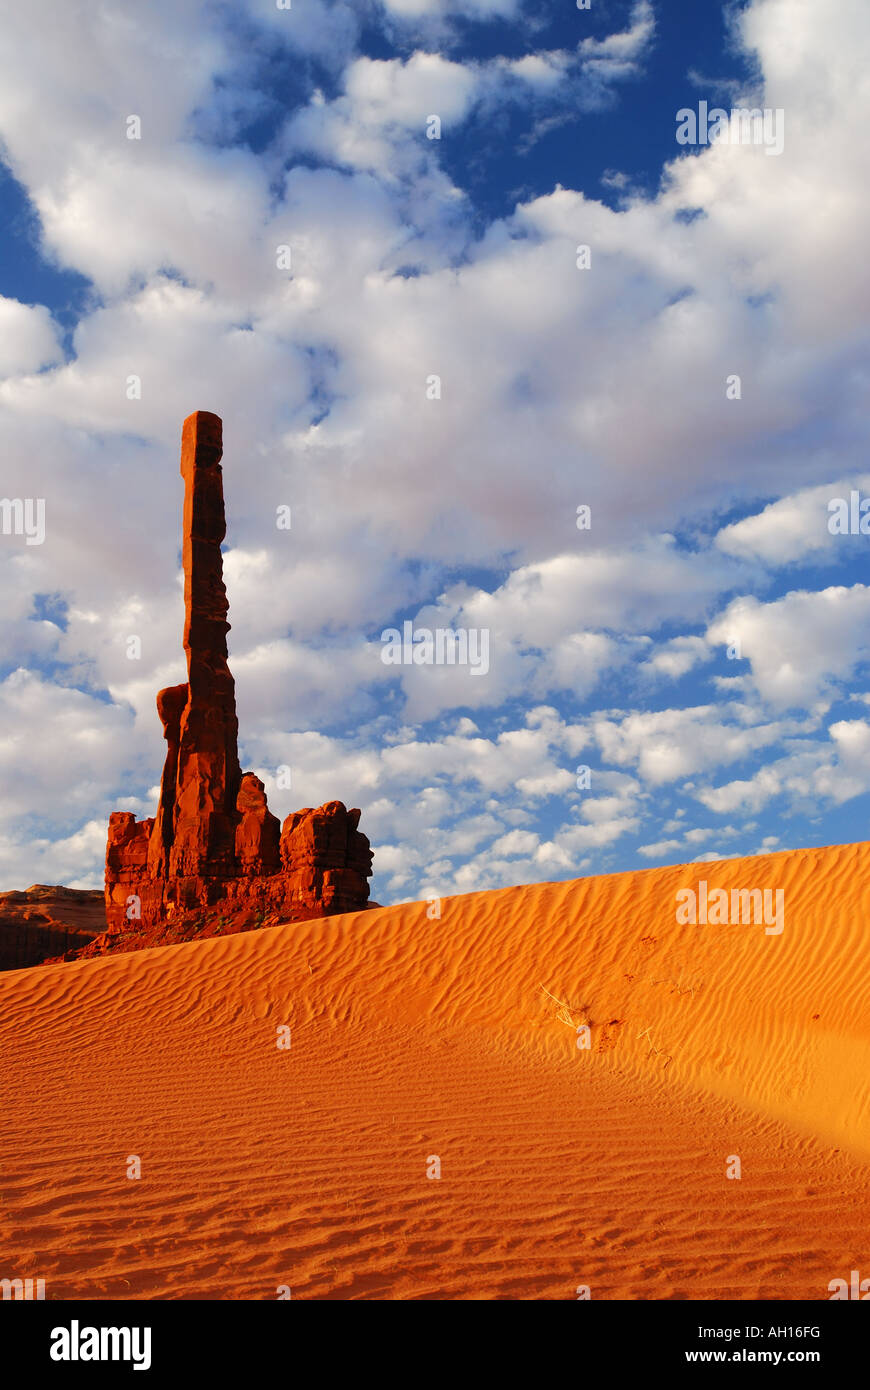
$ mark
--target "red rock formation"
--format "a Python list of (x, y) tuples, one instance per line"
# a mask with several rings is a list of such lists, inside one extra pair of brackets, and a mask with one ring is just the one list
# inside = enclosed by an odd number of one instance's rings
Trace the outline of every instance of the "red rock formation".
[(371, 856), (368, 839), (357, 830), (361, 812), (357, 809), (348, 811), (341, 802), (333, 801), (316, 810), (308, 808), (287, 816), (282, 829), (280, 851), (285, 873), (296, 881), (294, 885), (302, 900), (311, 897), (323, 902), (327, 913), (338, 913), (356, 910), (362, 893), (368, 898), (367, 879), (371, 872)]
[(138, 823), (130, 812), (115, 812), (109, 819), (105, 894), (107, 931), (79, 953), (85, 955), (156, 944), (164, 940), (358, 910), (367, 907), (372, 856), (367, 838), (358, 831), (359, 813), (336, 801), (289, 815), (280, 833), (278, 820), (268, 809), (263, 783), (252, 773), (241, 774), (237, 750), (238, 729), (233, 678), (227, 663), (228, 603), (222, 575), (221, 543), (226, 532), (222, 482), (222, 425), (217, 415), (199, 411), (184, 421), (180, 470), (184, 479), (183, 560), (185, 579), (185, 619), (183, 641), (188, 667), (188, 683), (159, 691), (156, 704), (168, 745), (156, 818)]
[(0, 971), (23, 968), (43, 963), (67, 951), (72, 952), (84, 946), (105, 930), (106, 922), (104, 894), (96, 890), (76, 890), (60, 886), (34, 885), (26, 890), (0, 893)]
[(168, 749), (162, 777), (158, 810), (149, 843), (148, 858), (149, 875), (153, 878), (165, 877), (169, 870), (170, 851), (173, 843), (176, 792), (181, 719), (188, 699), (188, 686), (184, 684), (162, 690), (157, 694), (157, 707)]
[(241, 873), (247, 875), (275, 874), (281, 863), (279, 851), (280, 825), (278, 819), (268, 809), (263, 783), (253, 773), (244, 773), (236, 802), (236, 809), (240, 816), (235, 833), (235, 854)]
[(105, 875), (105, 901), (106, 919), (109, 932), (115, 934), (125, 929), (136, 930), (144, 915), (148, 921), (162, 914), (165, 879), (152, 874), (149, 867), (149, 854), (155, 821), (150, 819), (139, 823), (131, 812), (115, 812), (110, 814)]
[(180, 721), (173, 839), (169, 863), (169, 876), (179, 878), (234, 873), (235, 810), (241, 775), (237, 752), (238, 727), (233, 679), (227, 663), (228, 603), (222, 575), (221, 543), (226, 533), (222, 480), (222, 428), (220, 418), (207, 412), (198, 412), (183, 422), (181, 472), (185, 482), (183, 522), (183, 563), (185, 578), (185, 618), (183, 642), (188, 668), (187, 698)]

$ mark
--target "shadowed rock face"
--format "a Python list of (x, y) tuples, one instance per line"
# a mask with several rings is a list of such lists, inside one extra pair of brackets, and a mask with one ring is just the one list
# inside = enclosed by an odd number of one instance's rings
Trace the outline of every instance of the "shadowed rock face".
[(281, 830), (279, 820), (268, 810), (264, 785), (253, 773), (244, 773), (235, 805), (239, 818), (235, 834), (235, 849), (236, 859), (243, 874), (269, 874), (277, 872), (281, 864), (279, 850)]
[[(164, 877), (168, 873), (170, 853), (173, 842), (181, 719), (187, 703), (188, 685), (184, 684), (159, 691), (157, 698), (157, 707), (168, 749), (162, 776), (158, 811), (149, 843), (148, 860), (150, 877)], [(109, 844), (111, 848), (112, 838), (110, 828)]]
[(66, 951), (72, 952), (88, 943), (106, 928), (104, 894), (96, 890), (76, 890), (60, 886), (34, 885), (26, 890), (0, 893), (0, 971), (18, 969), (39, 964)]
[(156, 704), (167, 744), (157, 816), (139, 823), (128, 811), (110, 815), (107, 849), (105, 899), (108, 931), (79, 952), (67, 952), (65, 959), (198, 936), (363, 909), (368, 904), (372, 857), (368, 839), (357, 830), (360, 814), (337, 801), (291, 814), (282, 827), (268, 808), (263, 783), (252, 773), (242, 774), (238, 759), (238, 725), (233, 678), (227, 662), (228, 602), (223, 580), (221, 547), (226, 531), (222, 481), (222, 425), (217, 415), (198, 411), (183, 422), (181, 472), (184, 479), (183, 546), (185, 613), (183, 644), (187, 660), (188, 682), (159, 691)]
[(221, 467), (222, 427), (219, 417), (200, 411), (183, 422), (181, 472), (185, 485), (183, 521), (183, 563), (185, 579), (185, 618), (183, 640), (188, 669), (187, 698), (180, 717), (173, 838), (169, 859), (170, 877), (232, 874), (234, 870), (235, 811), (241, 776), (237, 750), (238, 732), (234, 682), (227, 663), (228, 602), (223, 581), (221, 545), (226, 533)]

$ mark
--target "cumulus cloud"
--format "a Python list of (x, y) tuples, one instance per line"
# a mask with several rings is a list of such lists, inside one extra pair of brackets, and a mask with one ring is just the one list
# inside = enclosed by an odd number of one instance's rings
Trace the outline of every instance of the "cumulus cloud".
[(687, 636), (672, 639), (656, 649), (643, 665), (653, 674), (677, 680), (699, 664), (710, 660), (712, 654), (707, 644), (702, 638)]
[(870, 790), (870, 766), (867, 755), (870, 750), (870, 726), (863, 720), (833, 722), (828, 729), (829, 742), (808, 743), (760, 768), (752, 777), (733, 781), (714, 788), (702, 788), (696, 794), (699, 800), (713, 812), (728, 814), (737, 810), (756, 814), (775, 798), (781, 798), (790, 809), (842, 804)]
[(636, 766), (641, 777), (653, 786), (676, 781), (717, 766), (734, 762), (779, 741), (785, 731), (781, 723), (760, 721), (752, 717), (745, 706), (733, 702), (725, 707), (705, 706), (683, 709), (633, 712), (621, 718), (598, 718), (592, 720), (592, 730), (606, 760), (621, 766)]
[(707, 641), (730, 646), (738, 642), (740, 655), (750, 663), (753, 681), (760, 694), (773, 705), (784, 708), (813, 706), (836, 682), (845, 680), (870, 654), (870, 589), (858, 583), (850, 588), (835, 585), (819, 592), (795, 591), (767, 604), (747, 595), (735, 600), (707, 630)]
[[(618, 210), (562, 185), (487, 220), (474, 205), (446, 137), (505, 101), (534, 121), (616, 100), (655, 42), (653, 6), (636, 3), (623, 33), (586, 35), (572, 48), (470, 57), (456, 41), (458, 19), (520, 19), (514, 0), (391, 0), (365, 14), (403, 42), (389, 57), (362, 53), (358, 7), (312, 1), (289, 12), (249, 5), (232, 15), (194, 0), (156, 0), (117, 23), (102, 4), (58, 8), (49, 34), (33, 6), (9, 10), (0, 51), (0, 129), (5, 159), (33, 202), (46, 260), (87, 276), (93, 287), (65, 352), (48, 307), (0, 299), (0, 409), (7, 494), (47, 498), (46, 544), (3, 538), (5, 696), (18, 737), (7, 747), (6, 785), (28, 782), (29, 812), (44, 819), (40, 873), (67, 873), (76, 837), (123, 797), (147, 807), (163, 752), (152, 699), (159, 685), (181, 678), (177, 451), (180, 420), (196, 407), (224, 416), (231, 641), (246, 755), (269, 776), (283, 762), (298, 769), (290, 805), (343, 793), (362, 802), (395, 893), (442, 881), (477, 886), (581, 870), (641, 830), (649, 846), (670, 841), (637, 788), (667, 787), (754, 759), (768, 762), (703, 795), (720, 812), (860, 786), (861, 733), (833, 718), (829, 747), (772, 752), (861, 675), (868, 615), (864, 585), (756, 595), (779, 565), (840, 555), (823, 525), (828, 477), (867, 481), (864, 322), (869, 273), (861, 238), (870, 208), (863, 59), (870, 23), (864, 0), (754, 0), (736, 16), (736, 38), (755, 59), (765, 102), (788, 112), (784, 154), (722, 144), (671, 160), (655, 195), (626, 191)], [(488, 630), (492, 668), (484, 680), (455, 668), (385, 668), (379, 632), (401, 619)], [(664, 679), (704, 681), (732, 640), (745, 660), (683, 710), (645, 707)], [(633, 791), (599, 782), (585, 801), (573, 784), (577, 760), (595, 753), (604, 775), (637, 779)], [(54, 770), (34, 736), (44, 723), (68, 731), (74, 757)], [(275, 63), (297, 83), (284, 102), (264, 88)], [(596, 714), (589, 702), (618, 681), (624, 708)], [(741, 374), (742, 400), (725, 399), (726, 376)], [(98, 729), (104, 739), (88, 772), (83, 752)], [(276, 530), (277, 505), (292, 506), (292, 530)], [(431, 113), (442, 115), (444, 139), (425, 139)], [(129, 633), (143, 637), (141, 662), (126, 658)], [(577, 506), (591, 507), (592, 530), (577, 531)], [(577, 244), (591, 246), (591, 270), (577, 269)], [(141, 118), (142, 140), (127, 140), (127, 118)], [(8, 801), (5, 823), (15, 841), (17, 806)], [(447, 25), (444, 53), (427, 45)]]
[(670, 856), (681, 847), (681, 841), (674, 839), (665, 839), (648, 844), (638, 846), (638, 853), (649, 859), (660, 860)]
[(833, 533), (829, 525), (832, 515), (830, 504), (840, 498), (848, 504), (852, 490), (856, 490), (867, 496), (870, 491), (870, 474), (863, 473), (853, 478), (806, 489), (769, 504), (760, 512), (724, 527), (716, 535), (716, 544), (723, 552), (745, 559), (757, 559), (768, 565), (776, 567), (795, 562), (817, 561), (824, 555), (831, 557), (845, 549), (843, 537)]
[(40, 305), (25, 305), (16, 300), (0, 296), (0, 377), (27, 374), (55, 364), (62, 356), (58, 332), (47, 309)]
[(629, 28), (623, 32), (612, 34), (602, 39), (587, 37), (580, 42), (580, 52), (603, 62), (607, 60), (622, 63), (632, 63), (644, 52), (655, 30), (655, 14), (651, 0), (636, 0), (632, 10)]
[(462, 15), (476, 19), (488, 18), (494, 16), (506, 17), (514, 15), (518, 7), (518, 0), (382, 0), (385, 9), (391, 13), (404, 18), (418, 18), (423, 16)]

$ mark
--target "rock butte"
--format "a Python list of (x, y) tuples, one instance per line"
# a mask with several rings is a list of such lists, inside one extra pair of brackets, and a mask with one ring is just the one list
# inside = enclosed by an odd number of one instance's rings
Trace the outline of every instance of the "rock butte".
[(234, 683), (227, 661), (228, 603), (223, 579), (221, 547), (226, 531), (222, 479), (222, 422), (216, 415), (198, 410), (183, 422), (180, 472), (184, 480), (183, 549), (185, 616), (183, 639), (188, 671), (188, 683), (159, 691), (156, 704), (167, 745), (156, 818), (137, 822), (132, 812), (114, 812), (109, 819), (105, 888), (107, 931), (73, 956), (87, 956), (285, 921), (299, 921), (367, 908), (372, 855), (367, 837), (358, 831), (360, 812), (335, 801), (289, 814), (282, 827), (269, 809), (262, 780), (240, 769)]
[(106, 929), (104, 894), (97, 890), (76, 890), (57, 885), (33, 885), (25, 890), (0, 893), (0, 971), (19, 969), (39, 964), (63, 951), (73, 953)]

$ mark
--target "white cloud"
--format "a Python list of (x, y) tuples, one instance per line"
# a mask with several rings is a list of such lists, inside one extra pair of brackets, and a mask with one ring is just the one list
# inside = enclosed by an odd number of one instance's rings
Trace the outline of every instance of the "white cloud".
[(749, 595), (736, 599), (705, 633), (709, 643), (727, 645), (739, 641), (742, 657), (750, 662), (753, 682), (763, 698), (777, 707), (812, 707), (836, 682), (845, 680), (870, 654), (870, 588), (858, 583), (852, 587), (834, 586), (819, 592), (795, 591), (765, 605)]
[(515, 829), (494, 841), (490, 848), (493, 855), (506, 856), (516, 856), (534, 854), (540, 842), (538, 835), (532, 832)]
[(835, 553), (843, 548), (843, 538), (831, 534), (828, 524), (830, 519), (829, 503), (836, 498), (848, 500), (852, 489), (862, 491), (865, 496), (870, 492), (870, 474), (863, 473), (850, 480), (843, 480), (804, 490), (767, 505), (761, 512), (725, 527), (716, 535), (716, 544), (723, 552), (745, 559), (758, 559), (771, 566), (780, 566), (796, 561), (817, 560), (822, 552)]
[(670, 856), (681, 847), (681, 841), (674, 839), (666, 839), (638, 847), (638, 853), (646, 858), (660, 860)]
[[(762, 755), (794, 730), (730, 699), (736, 694), (816, 710), (866, 655), (867, 599), (861, 585), (776, 599), (739, 598), (698, 637), (723, 592), (746, 592), (745, 567), (837, 553), (816, 544), (819, 478), (864, 476), (867, 438), (863, 340), (870, 275), (861, 240), (870, 209), (864, 62), (870, 19), (864, 0), (757, 0), (738, 15), (739, 30), (757, 56), (765, 101), (788, 111), (783, 156), (719, 145), (673, 162), (657, 197), (628, 194), (618, 211), (561, 186), (483, 227), (422, 124), (436, 102), (448, 128), (505, 97), (540, 115), (554, 92), (577, 94), (579, 110), (641, 62), (651, 43), (651, 7), (636, 5), (625, 34), (587, 42), (576, 60), (547, 51), (486, 63), (419, 51), (385, 61), (359, 58), (354, 7), (310, 2), (289, 12), (249, 9), (250, 42), (243, 51), (219, 11), (190, 0), (156, 0), (118, 21), (109, 8), (92, 1), (58, 9), (48, 33), (37, 6), (10, 9), (0, 50), (0, 131), (10, 166), (34, 202), (47, 259), (92, 277), (94, 288), (65, 363), (47, 310), (0, 300), (7, 377), (0, 385), (6, 493), (48, 499), (44, 547), (2, 546), (6, 656), (14, 665), (58, 661), (56, 678), (33, 676), (33, 701), (4, 691), (22, 737), (6, 747), (6, 784), (27, 786), (33, 813), (54, 817), (68, 779), (44, 765), (31, 715), (70, 731), (77, 781), (70, 822), (49, 832), (68, 840), (116, 798), (145, 797), (163, 757), (153, 698), (161, 682), (180, 678), (178, 430), (185, 413), (207, 407), (224, 415), (232, 660), (246, 746), (257, 765), (299, 764), (299, 797), (358, 796), (386, 846), (426, 844), (422, 868), (459, 882), (577, 869), (641, 823), (640, 800), (607, 787), (560, 829), (512, 821), (553, 796), (575, 796), (573, 767), (593, 734), (605, 759), (658, 786)], [(397, 615), (443, 617), (493, 631), (491, 676), (423, 669), (389, 679), (377, 656), (377, 633)], [(634, 711), (633, 672), (679, 679), (735, 629), (749, 663), (718, 709)], [(724, 807), (860, 784), (859, 734), (831, 727), (842, 764), (825, 754), (713, 791)], [(306, 54), (333, 65), (335, 99), (302, 88), (275, 142), (262, 151), (229, 138), (263, 110), (259, 65), (279, 52), (306, 74)], [(575, 703), (568, 734), (549, 717), (487, 738), (465, 724), (443, 740), (402, 726), (444, 715), (479, 719), (511, 700), (536, 704), (555, 693)], [(411, 49), (425, 21), (515, 12), (508, 0), (438, 5), (396, 0), (387, 7)], [(761, 497), (781, 500), (691, 551), (669, 538), (691, 522)], [(603, 676), (625, 675), (625, 709), (587, 724), (581, 711)], [(486, 843), (517, 832), (540, 837), (535, 852), (485, 863)], [(60, 595), (69, 605), (68, 625), (32, 621), (34, 594)], [(145, 639), (141, 664), (126, 661), (123, 638), (135, 623)], [(82, 754), (88, 728), (105, 733), (90, 774)], [(293, 505), (293, 532), (275, 532), (277, 504)], [(740, 371), (743, 400), (725, 401), (725, 376)], [(474, 822), (467, 845), (449, 824), (452, 813)], [(575, 529), (578, 504), (592, 506), (592, 532)], [(276, 246), (292, 246), (292, 272), (277, 270)], [(125, 139), (130, 113), (142, 116), (143, 140)], [(142, 378), (142, 401), (126, 400), (128, 373)], [(592, 246), (592, 270), (576, 269), (579, 242)], [(441, 376), (441, 399), (426, 399), (426, 378)], [(355, 724), (345, 740), (311, 730)], [(341, 168), (307, 168), (312, 151)], [(472, 565), (495, 579), (460, 582)], [(688, 224), (675, 216), (688, 207), (706, 213)]]
[(599, 39), (588, 37), (581, 41), (580, 49), (583, 54), (601, 60), (617, 60), (624, 63), (636, 61), (647, 47), (655, 29), (655, 14), (651, 0), (635, 0), (630, 19), (630, 27), (625, 31)]
[(834, 722), (829, 728), (830, 743), (799, 743), (792, 752), (759, 769), (751, 778), (733, 781), (716, 788), (702, 788), (697, 793), (698, 799), (712, 811), (723, 814), (739, 811), (756, 813), (773, 801), (781, 799), (790, 809), (840, 805), (870, 790), (870, 725), (864, 720)]
[(678, 679), (700, 664), (710, 660), (712, 654), (707, 644), (701, 637), (680, 637), (672, 639), (655, 650), (644, 664), (652, 673), (659, 674), (672, 679)]
[(40, 305), (25, 305), (13, 299), (0, 296), (0, 377), (15, 376), (37, 371), (41, 368), (55, 364), (62, 356), (57, 330), (47, 309)]
[(636, 766), (640, 776), (654, 786), (687, 778), (698, 772), (740, 760), (779, 741), (786, 730), (781, 723), (754, 722), (745, 706), (732, 704), (724, 707), (702, 706), (686, 709), (633, 712), (619, 719), (600, 717), (592, 720), (593, 732), (606, 760), (621, 766)]
[(513, 15), (518, 7), (518, 0), (382, 0), (385, 9), (398, 16), (405, 18), (418, 18), (423, 16), (462, 15), (477, 19), (483, 19), (493, 16), (507, 17)]

